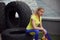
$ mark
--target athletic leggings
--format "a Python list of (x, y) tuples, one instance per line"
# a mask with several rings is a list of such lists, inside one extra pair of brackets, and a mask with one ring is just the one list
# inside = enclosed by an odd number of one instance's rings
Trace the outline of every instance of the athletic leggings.
[[(31, 33), (31, 32), (35, 32), (35, 36), (34, 34), (35, 37), (35, 40), (38, 40), (38, 37), (40, 30), (26, 30), (26, 33), (27, 35)], [(45, 37), (49, 40), (51, 40), (51, 39), (48, 33), (46, 33)]]

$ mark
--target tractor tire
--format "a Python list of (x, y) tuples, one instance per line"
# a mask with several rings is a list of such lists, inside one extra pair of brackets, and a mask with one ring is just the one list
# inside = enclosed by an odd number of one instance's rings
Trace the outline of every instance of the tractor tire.
[[(18, 27), (22, 28), (26, 28), (27, 24), (28, 25), (30, 18), (30, 17), (32, 13), (31, 9), (30, 8), (26, 3), (19, 1), (15, 1), (8, 3), (6, 7), (5, 6), (6, 19), (6, 24), (7, 28), (18, 28)], [(19, 15), (19, 18), (15, 18), (15, 15), (16, 11)]]
[(2, 40), (33, 40), (33, 37), (30, 35), (26, 35), (24, 30), (19, 28), (11, 28), (13, 29), (8, 29), (1, 33), (3, 34), (1, 34)]
[(5, 3), (4, 2), (0, 2), (0, 33), (4, 30), (6, 29), (5, 20)]

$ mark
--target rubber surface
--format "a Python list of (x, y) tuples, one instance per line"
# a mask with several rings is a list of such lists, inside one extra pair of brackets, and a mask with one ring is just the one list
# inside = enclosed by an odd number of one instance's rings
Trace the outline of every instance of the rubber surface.
[[(6, 7), (5, 8), (6, 12), (5, 10), (6, 15), (6, 19), (7, 27), (10, 28), (14, 28), (21, 27), (25, 28), (29, 22), (31, 14), (32, 14), (31, 10), (27, 4), (23, 2), (19, 1), (15, 1), (8, 3)], [(15, 15), (16, 11), (19, 15), (19, 18), (15, 18)]]
[[(13, 29), (8, 29), (3, 32), (2, 31), (1, 37), (2, 35), (2, 40), (32, 40), (34, 38), (32, 36), (28, 35), (26, 35), (24, 30), (23, 29), (15, 28)], [(21, 32), (21, 30), (22, 30), (22, 31)]]
[(5, 30), (6, 27), (5, 22), (5, 3), (4, 2), (0, 2), (0, 33), (4, 30)]

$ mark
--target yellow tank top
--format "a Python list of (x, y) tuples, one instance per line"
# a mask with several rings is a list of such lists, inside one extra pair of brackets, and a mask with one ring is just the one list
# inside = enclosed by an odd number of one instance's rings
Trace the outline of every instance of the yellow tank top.
[(42, 17), (40, 15), (40, 22), (39, 19), (35, 14), (32, 14), (30, 20), (29, 24), (27, 25), (26, 29), (29, 30), (33, 29), (32, 24), (31, 18), (32, 19), (35, 21), (35, 25), (38, 26), (42, 21)]

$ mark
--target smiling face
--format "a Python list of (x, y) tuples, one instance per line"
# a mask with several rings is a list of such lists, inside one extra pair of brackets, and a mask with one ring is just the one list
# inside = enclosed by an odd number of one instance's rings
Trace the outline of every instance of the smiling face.
[(41, 8), (40, 9), (39, 8), (37, 12), (39, 16), (43, 16), (44, 11), (45, 10)]

